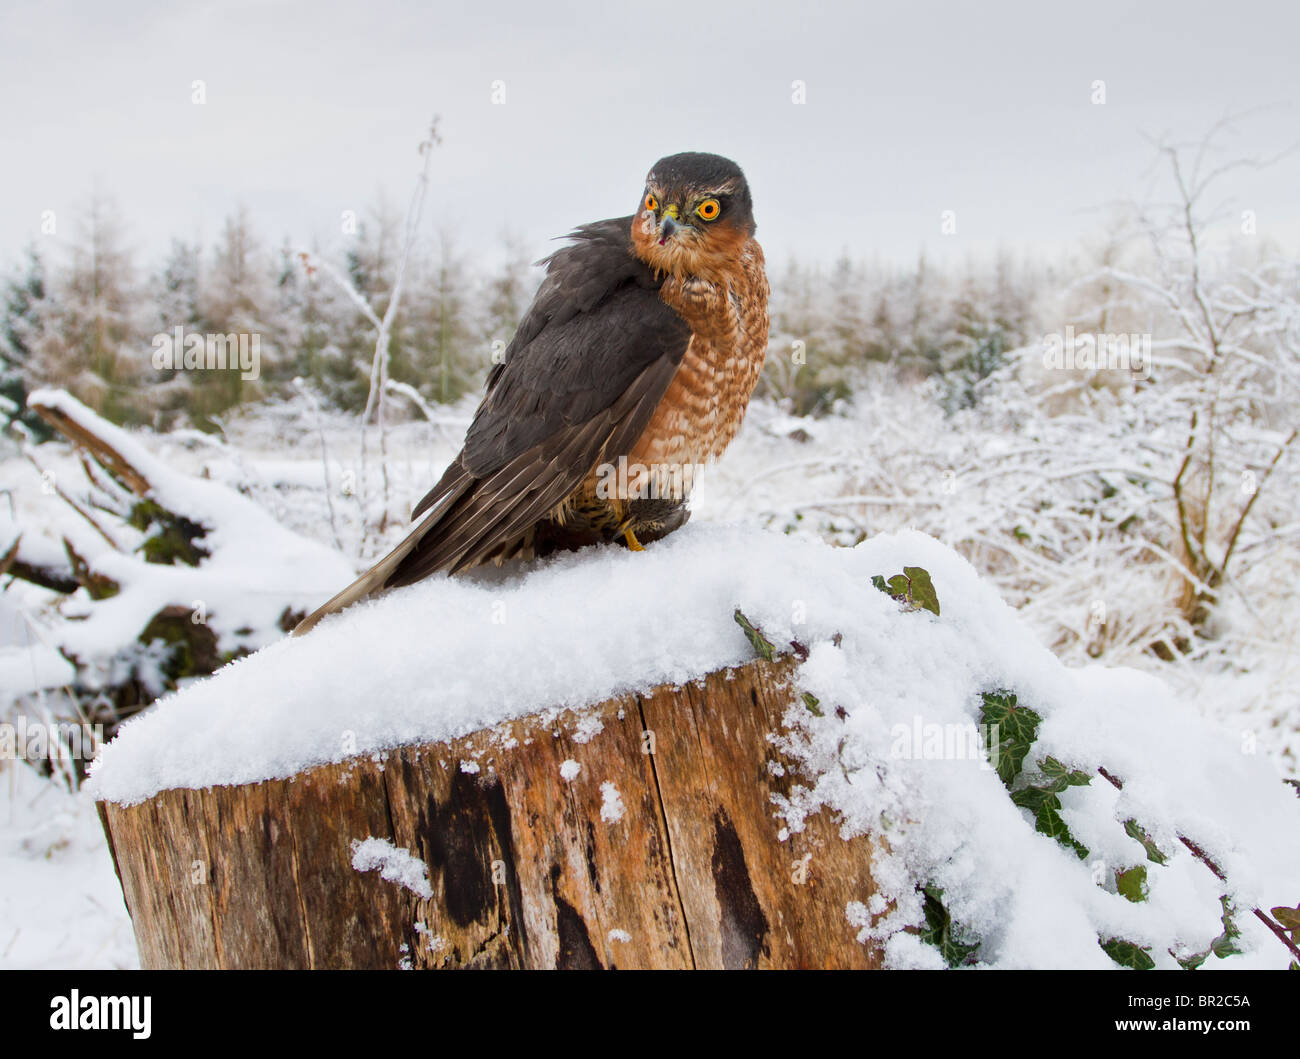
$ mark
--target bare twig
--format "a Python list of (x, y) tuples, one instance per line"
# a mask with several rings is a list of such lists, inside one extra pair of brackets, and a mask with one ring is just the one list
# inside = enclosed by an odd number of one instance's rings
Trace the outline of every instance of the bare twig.
[(1290, 446), (1296, 439), (1299, 428), (1294, 428), (1282, 443), (1244, 506), (1238, 519), (1230, 532), (1224, 556), (1220, 568), (1225, 572), (1236, 547), (1241, 530), (1256, 500), (1262, 491), (1264, 486)]
[(105, 541), (114, 551), (121, 551), (120, 547), (110, 534), (98, 523), (92, 515), (73, 499), (60, 487), (52, 474), (48, 475), (30, 451), (30, 447), (25, 445), (22, 450), (23, 455), (51, 486), (57, 496), (61, 499), (89, 524)]
[[(381, 534), (386, 527), (390, 497), (390, 485), (387, 462), (387, 438), (385, 410), (391, 332), (401, 300), (409, 262), (417, 237), (428, 187), (433, 147), (441, 142), (436, 116), (419, 147), (422, 164), (405, 218), (403, 247), (392, 289), (381, 319), (364, 295), (334, 268), (318, 263), (324, 272), (341, 287), (366, 318), (377, 330), (375, 348), (369, 372), (369, 390), (361, 421), (361, 479), (358, 492), (362, 506), (363, 527), (365, 523), (365, 503), (368, 463), (367, 431), (373, 416), (380, 431), (380, 456), (383, 487), (383, 507), (378, 528)], [(301, 255), (305, 263), (314, 260), (305, 251)]]

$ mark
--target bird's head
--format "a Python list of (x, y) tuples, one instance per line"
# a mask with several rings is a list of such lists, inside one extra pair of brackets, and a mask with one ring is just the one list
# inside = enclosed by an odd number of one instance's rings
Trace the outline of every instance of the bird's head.
[(638, 211), (633, 217), (632, 240), (638, 256), (655, 270), (680, 277), (694, 275), (711, 276), (733, 265), (742, 248), (755, 231), (750, 191), (742, 170), (734, 162), (714, 154), (691, 152), (667, 156), (656, 163), (648, 174)]

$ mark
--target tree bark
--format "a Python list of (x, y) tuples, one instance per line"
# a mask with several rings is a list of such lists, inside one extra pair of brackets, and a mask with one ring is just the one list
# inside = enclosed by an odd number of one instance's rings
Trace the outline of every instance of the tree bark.
[[(792, 660), (785, 658), (717, 672), (689, 685), (622, 697), (579, 711), (550, 711), (444, 743), (403, 747), (378, 760), (363, 756), (255, 785), (165, 791), (132, 808), (101, 802), (100, 812), (136, 935), (145, 968), (865, 968), (879, 966), (879, 952), (858, 942), (845, 905), (872, 895), (870, 838), (841, 839), (838, 825), (823, 812), (782, 842), (772, 799), (798, 786), (794, 766), (771, 741), (795, 697), (789, 681)], [(426, 862), (431, 898), (353, 866), (353, 843), (370, 837), (382, 838)], [(581, 768), (565, 779), (560, 767), (570, 760)]]

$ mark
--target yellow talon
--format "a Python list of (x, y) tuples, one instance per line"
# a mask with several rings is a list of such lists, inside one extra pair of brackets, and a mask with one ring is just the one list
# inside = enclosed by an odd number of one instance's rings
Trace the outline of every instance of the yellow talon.
[(622, 532), (628, 547), (630, 551), (640, 552), (645, 550), (636, 537), (631, 528), (627, 528)]

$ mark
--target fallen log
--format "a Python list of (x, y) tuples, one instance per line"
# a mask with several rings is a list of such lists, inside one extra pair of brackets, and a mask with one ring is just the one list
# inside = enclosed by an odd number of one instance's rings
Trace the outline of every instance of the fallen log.
[(70, 594), (82, 585), (70, 567), (54, 565), (24, 558), (20, 550), (22, 538), (20, 533), (0, 556), (0, 577), (11, 576), (61, 594)]
[[(803, 831), (786, 835), (773, 815), (773, 796), (789, 794), (797, 781), (793, 765), (771, 741), (794, 697), (789, 658), (712, 673), (698, 682), (615, 698), (589, 709), (535, 715), (455, 740), (400, 748), (382, 758), (355, 757), (280, 780), (235, 786), (164, 790), (136, 806), (98, 805), (146, 968), (866, 968), (879, 965), (879, 953), (858, 942), (844, 909), (872, 893), (870, 839), (844, 840), (826, 813), (808, 820)], [(424, 862), (428, 876), (396, 882), (357, 867), (356, 845), (376, 837)]]
[(44, 390), (30, 397), (28, 404), (41, 418), (80, 450), (88, 453), (114, 480), (128, 489), (138, 497), (148, 496), (152, 487), (147, 475), (138, 468), (108, 440), (96, 432), (84, 422), (72, 416), (59, 404), (43, 399)]

